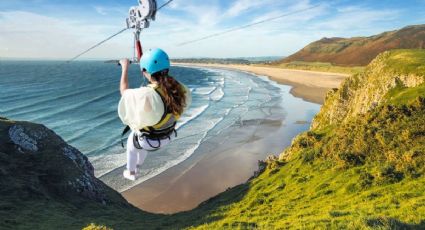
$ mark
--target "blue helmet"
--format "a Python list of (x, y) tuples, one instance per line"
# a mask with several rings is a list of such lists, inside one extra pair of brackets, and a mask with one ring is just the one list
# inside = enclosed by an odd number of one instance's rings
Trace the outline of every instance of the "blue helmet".
[(143, 55), (140, 61), (140, 67), (143, 72), (144, 68), (149, 74), (153, 74), (170, 68), (170, 63), (169, 56), (162, 50), (158, 48), (154, 48), (156, 49), (150, 49), (145, 53)]

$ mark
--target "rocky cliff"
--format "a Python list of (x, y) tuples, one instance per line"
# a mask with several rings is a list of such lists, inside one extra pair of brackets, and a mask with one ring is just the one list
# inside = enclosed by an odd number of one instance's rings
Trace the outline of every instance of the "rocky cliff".
[(425, 68), (423, 67), (425, 60), (423, 57), (425, 50), (396, 50), (384, 52), (380, 55), (369, 64), (364, 72), (355, 75), (349, 78), (342, 84), (340, 88), (329, 92), (326, 98), (326, 102), (319, 113), (314, 120), (312, 127), (314, 129), (324, 127), (330, 125), (335, 125), (367, 112), (391, 99), (390, 91), (412, 88), (422, 85), (425, 81)]
[[(66, 143), (52, 131), (42, 125), (27, 122), (13, 121), (0, 117), (0, 229), (80, 229), (89, 223), (98, 221), (104, 222), (104, 215), (111, 215), (120, 218), (123, 215), (133, 216), (142, 214), (142, 212), (134, 208), (126, 202), (120, 194), (114, 191), (95, 177), (93, 167), (86, 157), (73, 147)], [(119, 218), (113, 222), (120, 223)]]

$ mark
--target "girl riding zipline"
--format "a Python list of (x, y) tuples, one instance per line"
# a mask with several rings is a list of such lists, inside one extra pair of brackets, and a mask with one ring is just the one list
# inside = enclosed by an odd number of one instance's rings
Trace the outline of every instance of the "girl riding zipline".
[(145, 53), (140, 60), (140, 67), (142, 71), (142, 75), (147, 78), (150, 83), (148, 86), (135, 89), (129, 89), (128, 74), (129, 60), (125, 59), (121, 60), (122, 72), (120, 86), (121, 98), (118, 108), (118, 113), (121, 120), (125, 124), (131, 129), (131, 133), (128, 138), (126, 151), (127, 155), (127, 169), (123, 171), (123, 176), (130, 180), (135, 180), (138, 169), (144, 161), (148, 152), (157, 150), (170, 142), (177, 134), (175, 129), (176, 123), (184, 111), (191, 104), (191, 99), (190, 90), (185, 86), (177, 81), (172, 77), (168, 75), (170, 66), (169, 56), (162, 49), (152, 49)]

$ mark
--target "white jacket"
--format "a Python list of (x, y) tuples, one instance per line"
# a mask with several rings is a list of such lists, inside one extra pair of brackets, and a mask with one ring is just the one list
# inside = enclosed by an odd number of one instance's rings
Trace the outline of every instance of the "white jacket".
[[(158, 123), (161, 119), (164, 113), (164, 107), (163, 102), (160, 95), (154, 89), (156, 85), (151, 85), (144, 87), (133, 89), (129, 89), (125, 90), (119, 102), (118, 107), (118, 114), (121, 120), (124, 124), (129, 126), (133, 131), (137, 131), (142, 129), (148, 126), (152, 126)], [(190, 90), (184, 85), (180, 83), (184, 88), (186, 92), (186, 106), (184, 109), (185, 112), (190, 105), (192, 100)]]

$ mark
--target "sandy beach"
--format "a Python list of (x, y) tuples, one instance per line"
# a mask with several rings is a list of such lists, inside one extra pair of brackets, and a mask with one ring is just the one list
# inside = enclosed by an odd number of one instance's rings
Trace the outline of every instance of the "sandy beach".
[(344, 74), (309, 71), (278, 68), (247, 65), (237, 65), (229, 64), (231, 65), (217, 64), (198, 64), (174, 63), (175, 65), (192, 66), (207, 67), (218, 68), (231, 69), (249, 72), (258, 75), (268, 76), (271, 79), (279, 83), (292, 86), (291, 92), (294, 96), (299, 97), (307, 101), (315, 103), (322, 104), (324, 100), (327, 90), (334, 88), (338, 88), (342, 81), (350, 75)]
[[(244, 122), (225, 134), (226, 138), (219, 138), (213, 139), (204, 144), (199, 154), (194, 155), (185, 161), (169, 169), (163, 173), (124, 192), (122, 194), (131, 204), (143, 210), (156, 213), (173, 213), (192, 209), (204, 201), (231, 187), (244, 182), (252, 176), (258, 165), (258, 159), (262, 159), (271, 154), (278, 154), (283, 150), (283, 146), (288, 146), (295, 134), (283, 129), (289, 124), (283, 124), (286, 119), (283, 108), (271, 106), (271, 117), (266, 120)], [(295, 96), (310, 102), (321, 103), (327, 90), (338, 86), (347, 75), (333, 74), (305, 71), (290, 70), (237, 65), (195, 65), (213, 68), (222, 68), (245, 71), (267, 76), (280, 83), (292, 86), (290, 93)], [(308, 128), (310, 122), (294, 121), (292, 125)]]

